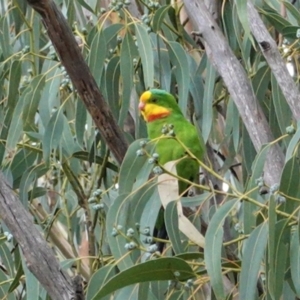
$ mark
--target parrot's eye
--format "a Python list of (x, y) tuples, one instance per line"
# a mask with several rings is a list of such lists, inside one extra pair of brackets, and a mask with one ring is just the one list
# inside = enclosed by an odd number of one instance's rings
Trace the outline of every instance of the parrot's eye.
[(155, 98), (151, 100), (153, 101), (151, 102), (156, 103), (157, 101), (157, 99)]

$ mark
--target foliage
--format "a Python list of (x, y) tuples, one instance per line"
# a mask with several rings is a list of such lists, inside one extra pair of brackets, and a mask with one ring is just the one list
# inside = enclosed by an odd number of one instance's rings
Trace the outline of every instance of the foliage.
[[(243, 1), (227, 1), (223, 3), (220, 23), (229, 44), (239, 58), (247, 73), (274, 135), (285, 154), (286, 161), (279, 184), (269, 187), (269, 192), (264, 194), (263, 167), (270, 144), (256, 152), (222, 80), (208, 59), (200, 39), (191, 35), (188, 20), (182, 20), (182, 3), (140, 1), (137, 6), (143, 16), (134, 13), (129, 1), (119, 2), (114, 0), (108, 5), (94, 1), (57, 1), (71, 26), (86, 61), (114, 115), (131, 145), (121, 167), (117, 165), (73, 87), (48, 38), (37, 14), (24, 1), (14, 0), (2, 5), (0, 23), (0, 168), (19, 195), (20, 201), (31, 213), (35, 222), (54, 249), (63, 269), (80, 274), (87, 280), (87, 299), (107, 299), (112, 292), (115, 299), (211, 299), (233, 299), (239, 295), (240, 299), (288, 299), (300, 297), (299, 279), (300, 267), (298, 210), (300, 197), (298, 146), (300, 128), (291, 119), (291, 112), (267, 64), (250, 36)], [(149, 87), (159, 87), (178, 95), (179, 105), (185, 114), (203, 134), (204, 139), (214, 150), (214, 156), (219, 168), (214, 168), (209, 159), (199, 163), (203, 171), (203, 182), (197, 186), (203, 193), (182, 199), (173, 193), (174, 183), (170, 177), (169, 196), (162, 195), (159, 174), (150, 176), (155, 165), (148, 163), (153, 151), (153, 144), (147, 141), (146, 127), (139, 117), (137, 108), (138, 96)], [(0, 249), (0, 299), (46, 299), (47, 295), (35, 277), (29, 272), (16, 242), (5, 225), (1, 222)], [(284, 1), (257, 1), (258, 9), (268, 29), (278, 41), (279, 48), (289, 67), (293, 67), (295, 80), (298, 84), (298, 63), (300, 16), (297, 6)], [(163, 254), (156, 253), (152, 235), (162, 196), (168, 198), (165, 214), (170, 239)], [(179, 216), (181, 205), (191, 211), (183, 227), (190, 232), (183, 234)], [(216, 190), (206, 178), (214, 178), (226, 184), (228, 191)], [(206, 230), (204, 250), (199, 240)], [(287, 16), (279, 14), (282, 4), (286, 10)]]

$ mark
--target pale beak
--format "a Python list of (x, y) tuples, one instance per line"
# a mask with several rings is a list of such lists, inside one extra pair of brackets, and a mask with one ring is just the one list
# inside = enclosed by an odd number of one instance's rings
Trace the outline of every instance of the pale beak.
[(143, 111), (145, 108), (145, 103), (143, 102), (139, 102), (139, 107), (138, 105), (139, 109), (139, 110)]

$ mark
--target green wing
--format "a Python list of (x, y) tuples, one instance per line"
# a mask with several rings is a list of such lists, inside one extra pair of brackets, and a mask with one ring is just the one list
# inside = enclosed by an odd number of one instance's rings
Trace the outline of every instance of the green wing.
[[(148, 133), (151, 140), (162, 135), (161, 131), (164, 125), (173, 124), (175, 135), (199, 160), (203, 160), (205, 149), (204, 143), (201, 136), (199, 138), (196, 128), (190, 123), (180, 114), (173, 114), (164, 119), (149, 123), (148, 124)], [(159, 139), (156, 146), (156, 151), (159, 155), (160, 159), (159, 161), (162, 165), (170, 161), (177, 160), (185, 156), (186, 156), (186, 150), (174, 139)], [(197, 180), (199, 172), (199, 164), (193, 159), (189, 158), (185, 158), (178, 163), (176, 168), (178, 176), (182, 177), (191, 181)], [(188, 188), (188, 184), (181, 181), (179, 184), (179, 192), (182, 193)]]

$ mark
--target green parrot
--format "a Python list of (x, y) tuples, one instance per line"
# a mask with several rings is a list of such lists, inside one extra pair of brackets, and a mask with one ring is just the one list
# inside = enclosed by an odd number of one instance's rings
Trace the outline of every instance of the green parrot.
[[(144, 119), (147, 125), (148, 137), (152, 140), (162, 136), (162, 130), (164, 126), (171, 126), (176, 136), (189, 150), (192, 154), (202, 161), (205, 153), (205, 146), (202, 137), (198, 135), (196, 128), (192, 124), (186, 120), (177, 103), (174, 97), (166, 91), (157, 89), (152, 89), (143, 93), (140, 98), (139, 108)], [(186, 151), (178, 141), (174, 139), (166, 139), (162, 138), (157, 140), (155, 151), (159, 156), (159, 163), (163, 165), (168, 162), (181, 159), (176, 166), (177, 175), (192, 182), (198, 181), (199, 171), (199, 165), (195, 159), (187, 156)], [(165, 226), (163, 209), (161, 209), (157, 219), (153, 234), (156, 238), (167, 239), (168, 235)], [(189, 184), (179, 180), (178, 182), (179, 194), (186, 195)], [(158, 249), (162, 254), (165, 244), (161, 242), (156, 242)]]
[[(204, 143), (202, 137), (198, 135), (196, 128), (188, 121), (186, 119), (180, 109), (174, 97), (166, 91), (157, 89), (152, 89), (145, 92), (140, 96), (139, 108), (143, 117), (147, 124), (148, 137), (152, 140), (161, 136), (162, 136), (162, 128), (166, 125), (172, 125), (175, 135), (191, 152), (196, 157), (202, 161), (205, 151)], [(156, 151), (159, 155), (159, 163), (162, 165), (170, 161), (178, 160), (181, 158), (186, 156), (186, 150), (174, 139), (159, 139), (156, 145)], [(180, 160), (176, 166), (176, 170), (179, 177), (187, 179), (192, 182), (197, 181), (199, 172), (199, 165), (195, 160), (189, 157)], [(179, 180), (179, 193), (181, 194), (185, 192), (189, 184)]]

